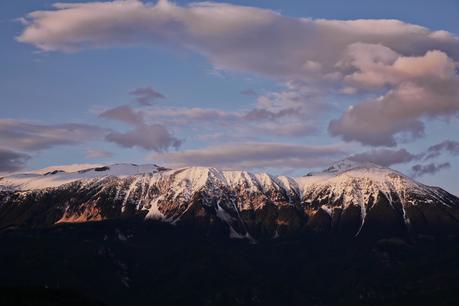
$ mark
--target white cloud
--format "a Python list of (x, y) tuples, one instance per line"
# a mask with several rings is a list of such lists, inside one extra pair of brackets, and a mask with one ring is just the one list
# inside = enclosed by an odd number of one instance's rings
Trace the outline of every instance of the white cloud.
[(224, 110), (210, 108), (157, 106), (139, 109), (134, 109), (124, 106), (108, 110), (101, 114), (102, 117), (113, 119), (124, 122), (130, 123), (141, 122), (162, 124), (164, 126), (173, 127), (184, 132), (188, 132), (193, 129), (199, 132), (201, 138), (214, 134), (218, 131), (224, 132), (227, 138), (238, 135), (245, 136), (240, 138), (251, 139), (255, 137), (270, 136), (303, 137), (309, 135), (317, 130), (311, 119), (300, 109), (299, 105), (297, 109), (280, 108), (276, 111), (275, 108), (260, 108), (257, 106), (252, 109), (228, 111)]

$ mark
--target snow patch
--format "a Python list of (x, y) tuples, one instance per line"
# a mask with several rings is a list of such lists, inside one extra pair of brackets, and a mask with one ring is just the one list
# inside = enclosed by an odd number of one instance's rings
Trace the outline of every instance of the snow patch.
[[(151, 164), (144, 165), (126, 164), (113, 164), (102, 166), (86, 168), (84, 167), (88, 165), (77, 165), (50, 167), (32, 172), (28, 173), (13, 174), (5, 177), (0, 181), (0, 184), (5, 188), (16, 190), (32, 190), (57, 187), (71, 182), (89, 179), (100, 178), (110, 176), (123, 177), (134, 176), (146, 173), (158, 172), (158, 166)], [(101, 167), (109, 168), (101, 172)]]

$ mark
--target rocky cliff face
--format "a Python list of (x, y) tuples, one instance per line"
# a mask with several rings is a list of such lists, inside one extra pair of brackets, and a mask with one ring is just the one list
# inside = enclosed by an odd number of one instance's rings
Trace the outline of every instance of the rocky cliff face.
[(132, 217), (151, 218), (174, 224), (184, 224), (210, 231), (221, 231), (233, 238), (268, 239), (313, 232), (328, 233), (350, 237), (361, 235), (389, 236), (409, 233), (426, 234), (459, 234), (459, 199), (440, 188), (426, 186), (418, 183), (398, 172), (372, 164), (359, 164), (352, 162), (342, 161), (319, 173), (313, 173), (297, 178), (281, 176), (275, 177), (268, 174), (254, 174), (243, 171), (224, 171), (213, 168), (194, 167), (171, 170), (152, 165), (143, 166), (120, 164), (69, 172), (62, 170), (8, 176), (0, 180), (0, 227), (20, 226), (42, 227), (64, 222), (81, 222)]

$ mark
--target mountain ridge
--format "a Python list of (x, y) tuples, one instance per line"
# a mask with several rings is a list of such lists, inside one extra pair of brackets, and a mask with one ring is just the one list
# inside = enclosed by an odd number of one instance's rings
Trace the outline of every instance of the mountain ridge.
[(447, 233), (456, 234), (459, 228), (459, 199), (440, 188), (427, 186), (417, 182), (397, 171), (370, 163), (361, 163), (345, 160), (332, 165), (322, 172), (311, 173), (302, 177), (273, 176), (266, 173), (258, 173), (202, 167), (190, 167), (175, 169), (167, 169), (155, 165), (115, 164), (69, 172), (62, 168), (41, 174), (16, 174), (1, 178), (0, 185), (0, 226), (48, 226), (64, 222), (82, 222), (139, 216), (148, 219), (155, 219), (174, 224), (181, 223), (209, 230), (223, 230), (232, 238), (271, 239), (310, 232), (331, 233), (352, 237), (368, 233), (379, 236), (402, 235), (408, 233)]

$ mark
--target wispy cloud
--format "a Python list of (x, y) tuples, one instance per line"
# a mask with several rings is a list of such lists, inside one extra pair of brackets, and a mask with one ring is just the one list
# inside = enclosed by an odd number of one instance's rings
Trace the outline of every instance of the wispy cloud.
[(426, 152), (424, 158), (426, 160), (438, 157), (439, 156), (444, 152), (447, 152), (452, 155), (455, 156), (459, 155), (459, 142), (451, 140), (446, 140), (437, 144), (430, 146)]
[(240, 144), (231, 144), (209, 147), (208, 148), (158, 154), (151, 155), (151, 159), (176, 167), (183, 166), (205, 166), (226, 168), (233, 169), (266, 169), (293, 170), (299, 168), (303, 168), (316, 167), (327, 164), (336, 159), (345, 156), (344, 150), (339, 146), (306, 146), (275, 143), (244, 143)]
[(17, 150), (32, 151), (47, 149), (55, 146), (77, 144), (88, 141), (102, 138), (109, 130), (93, 125), (73, 123), (49, 125), (40, 123), (36, 123), (7, 119), (0, 119), (0, 142), (1, 146)]
[(412, 176), (415, 177), (419, 177), (423, 176), (427, 174), (432, 175), (440, 171), (445, 169), (449, 169), (451, 166), (449, 162), (444, 162), (446, 163), (442, 163), (438, 164), (434, 163), (424, 164), (426, 165), (419, 164), (412, 166), (411, 171), (412, 169)]
[(166, 97), (165, 96), (157, 91), (152, 87), (148, 87), (144, 87), (138, 88), (131, 92), (130, 91), (130, 95), (134, 96), (136, 101), (137, 102), (141, 105), (152, 105), (153, 102), (158, 99), (163, 99)]
[(419, 155), (410, 153), (405, 149), (394, 150), (388, 149), (375, 149), (370, 151), (354, 154), (347, 158), (354, 161), (363, 162), (371, 162), (383, 166), (389, 167), (393, 165), (400, 164), (408, 163), (419, 159), (420, 157)]
[(20, 170), (25, 167), (26, 164), (30, 157), (29, 155), (22, 153), (0, 148), (0, 173), (3, 172), (11, 172)]

